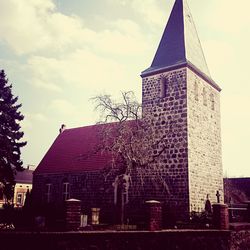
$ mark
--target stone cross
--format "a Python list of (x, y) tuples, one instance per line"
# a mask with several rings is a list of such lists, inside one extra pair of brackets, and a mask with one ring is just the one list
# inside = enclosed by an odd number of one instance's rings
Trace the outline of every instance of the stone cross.
[(217, 197), (217, 203), (220, 203), (220, 197), (221, 195), (217, 189), (216, 195)]

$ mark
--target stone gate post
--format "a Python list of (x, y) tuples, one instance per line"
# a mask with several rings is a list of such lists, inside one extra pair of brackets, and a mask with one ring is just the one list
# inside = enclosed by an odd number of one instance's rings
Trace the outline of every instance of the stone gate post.
[(148, 230), (151, 231), (161, 230), (162, 228), (162, 206), (160, 202), (159, 201), (151, 200), (150, 201), (146, 201), (147, 210), (148, 210), (147, 216), (148, 216), (147, 220), (148, 224)]
[(68, 200), (65, 201), (66, 208), (65, 206), (66, 212), (66, 230), (69, 231), (74, 231), (79, 229), (81, 220), (81, 202), (80, 200), (72, 199), (70, 199)]

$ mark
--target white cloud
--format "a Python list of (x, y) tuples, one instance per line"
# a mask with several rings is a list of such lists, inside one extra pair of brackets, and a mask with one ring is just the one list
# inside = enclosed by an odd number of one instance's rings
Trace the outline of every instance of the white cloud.
[(48, 39), (46, 28), (43, 24), (45, 19), (48, 15), (54, 8), (53, 2), (49, 0), (41, 1), (27, 0), (2, 0), (0, 3), (0, 14), (1, 18), (0, 27), (0, 39), (5, 41), (12, 48), (19, 54), (30, 52), (42, 47), (49, 42), (49, 37)]
[(0, 2), (0, 14), (1, 18), (0, 27), (0, 40), (4, 41), (18, 54), (23, 54), (32, 53), (41, 50), (49, 49), (53, 51), (61, 51), (61, 50), (76, 44), (82, 36), (88, 37), (91, 32), (83, 29), (82, 20), (76, 16), (68, 16), (56, 11), (55, 5), (52, 0), (38, 1), (32, 0), (4, 0)]
[(97, 89), (115, 89), (125, 87), (129, 78), (127, 75), (128, 71), (126, 67), (118, 63), (114, 60), (99, 56), (87, 50), (78, 50), (76, 51), (57, 58), (53, 58), (37, 56), (32, 57), (29, 59), (27, 69), (32, 77), (28, 79), (29, 83), (38, 87), (50, 90), (60, 91), (63, 86), (69, 86), (76, 87), (90, 91)]
[(47, 58), (39, 56), (32, 56), (28, 61), (26, 67), (25, 65), (26, 70), (26, 74), (30, 76), (27, 80), (30, 84), (36, 87), (52, 91), (60, 92), (61, 91), (61, 87), (59, 84), (61, 76), (59, 72), (55, 71), (54, 69), (57, 65), (57, 60), (54, 58), (47, 59)]
[(83, 109), (78, 105), (68, 100), (64, 99), (55, 99), (48, 105), (47, 112), (54, 117), (52, 118), (53, 120), (56, 116), (56, 123), (66, 124), (68, 128), (69, 127), (77, 127), (85, 125), (94, 122), (93, 119), (93, 115), (91, 118), (91, 112), (89, 107), (86, 103), (82, 103), (84, 107), (87, 106), (87, 109)]
[(44, 114), (40, 113), (35, 113), (37, 114), (33, 114), (34, 120), (40, 122), (47, 122), (48, 120), (48, 119)]
[(240, 2), (236, 2), (232, 0), (223, 0), (217, 1), (213, 0), (213, 4), (211, 4), (217, 7), (215, 8), (214, 9), (213, 14), (209, 21), (210, 25), (214, 25), (214, 28), (223, 30), (223, 32), (228, 32), (235, 36), (238, 33), (244, 31), (249, 33), (250, 18), (249, 11), (250, 7), (250, 3), (249, 0), (241, 0)]
[(224, 68), (226, 61), (228, 65), (232, 61), (235, 56), (235, 51), (232, 45), (224, 40), (208, 40), (203, 43), (204, 53), (212, 76), (219, 80), (222, 80), (223, 76), (226, 75), (228, 69), (225, 66)]
[(97, 34), (97, 36), (92, 42), (95, 46), (93, 47), (97, 50), (110, 53), (111, 55), (113, 54), (125, 56), (136, 55), (141, 55), (147, 51), (150, 47), (145, 39), (145, 38), (139, 25), (134, 22), (130, 20), (124, 19), (120, 19), (109, 23), (110, 29), (105, 30)]
[(166, 16), (165, 14), (158, 4), (158, 1), (156, 0), (144, 0), (142, 4), (142, 1), (140, 0), (133, 0), (132, 3), (132, 7), (137, 11), (144, 16), (147, 21), (147, 22), (155, 24), (162, 26), (163, 23), (165, 22)]
[(28, 119), (28, 115), (25, 115), (25, 119), (22, 120), (20, 124), (21, 124), (21, 128), (27, 131), (27, 130), (32, 129), (32, 122)]
[(139, 52), (147, 48), (139, 26), (130, 20), (120, 20), (110, 23), (110, 28), (97, 32), (88, 28), (83, 25), (83, 20), (76, 16), (67, 16), (57, 11), (52, 0), (41, 1), (29, 0), (4, 0), (0, 2), (0, 14), (1, 18), (0, 27), (0, 40), (4, 41), (18, 54), (26, 54), (35, 52), (41, 50), (45, 53), (52, 53), (79, 48), (84, 48), (88, 47), (110, 53), (114, 53), (123, 54)]
[(126, 89), (127, 84), (132, 81), (126, 63), (126, 58), (136, 60), (150, 51), (151, 44), (145, 38), (140, 26), (131, 20), (123, 19), (114, 20), (106, 25), (105, 29), (96, 31), (88, 28), (83, 25), (84, 21), (76, 16), (68, 16), (58, 12), (52, 0), (41, 1), (29, 0), (5, 0), (0, 3), (0, 13), (1, 17), (0, 28), (0, 39), (4, 40), (13, 51), (18, 54), (24, 54), (26, 62), (19, 63), (19, 67), (22, 71), (22, 76), (27, 75), (25, 80), (33, 86), (49, 91), (62, 92), (63, 86), (68, 85), (92, 89), (113, 89)]
[(34, 126), (34, 124), (39, 123), (44, 123), (48, 121), (48, 119), (44, 114), (40, 113), (24, 113), (24, 118), (21, 122), (21, 127), (26, 130), (29, 130), (33, 128)]
[[(0, 40), (4, 41), (17, 55), (23, 54), (24, 61), (15, 63), (21, 73), (19, 78), (37, 88), (60, 93), (68, 86), (79, 88), (85, 91), (97, 94), (104, 90), (108, 92), (115, 92), (130, 88), (128, 85), (132, 85), (135, 78), (130, 73), (137, 67), (132, 67), (131, 60), (135, 61), (142, 56), (148, 55), (151, 50), (151, 43), (146, 40), (140, 26), (131, 20), (125, 19), (120, 19), (107, 22), (105, 28), (97, 31), (84, 26), (84, 21), (76, 16), (68, 16), (58, 12), (52, 0), (4, 0), (0, 2), (0, 14), (1, 18), (0, 27)], [(12, 69), (14, 64), (12, 61), (8, 68)], [(136, 72), (138, 76), (141, 69)]]
[(49, 105), (49, 109), (50, 109), (54, 112), (52, 113), (56, 113), (60, 115), (65, 115), (78, 116), (79, 112), (75, 106), (70, 102), (66, 100), (62, 99), (55, 99), (57, 100), (53, 100)]
[(140, 15), (144, 20), (145, 21), (151, 25), (153, 24), (162, 26), (166, 19), (166, 14), (162, 9), (159, 4), (159, 1), (155, 0), (143, 0), (145, 1), (137, 0), (108, 0), (112, 3), (120, 4), (124, 6), (128, 6), (132, 8), (134, 12)]
[(28, 81), (33, 85), (39, 88), (45, 89), (49, 91), (61, 92), (62, 91), (61, 87), (56, 84), (57, 83), (53, 83), (47, 82), (50, 81), (50, 76), (44, 77), (47, 78), (47, 81), (45, 80), (41, 80), (37, 78), (36, 77), (34, 73), (35, 72), (30, 72), (34, 74), (33, 78), (32, 78), (29, 80)]

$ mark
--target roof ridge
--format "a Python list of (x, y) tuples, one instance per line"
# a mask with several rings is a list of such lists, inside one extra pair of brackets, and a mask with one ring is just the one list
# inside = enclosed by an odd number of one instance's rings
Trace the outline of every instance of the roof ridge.
[[(120, 123), (118, 122), (113, 122), (103, 123), (99, 122), (101, 123), (95, 123), (97, 124), (83, 126), (71, 128), (67, 128), (63, 131), (75, 130), (84, 128), (88, 128), (102, 126), (113, 124)], [(135, 120), (125, 120), (127, 121), (123, 121), (126, 122), (130, 122)]]

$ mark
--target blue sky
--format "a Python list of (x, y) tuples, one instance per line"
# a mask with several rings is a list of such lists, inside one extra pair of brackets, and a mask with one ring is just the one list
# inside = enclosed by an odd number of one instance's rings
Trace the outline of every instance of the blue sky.
[[(170, 0), (67, 0), (0, 0), (0, 67), (5, 70), (16, 94), (23, 106), (21, 111), (26, 115), (22, 125), (28, 145), (23, 150), (22, 158), (25, 164), (38, 164), (58, 134), (59, 127), (63, 123), (70, 127), (82, 126), (96, 123), (99, 119), (89, 98), (101, 93), (108, 93), (118, 97), (120, 90), (133, 90), (141, 100), (141, 84), (140, 73), (150, 65), (157, 47), (174, 1)], [(224, 171), (229, 176), (250, 176), (250, 169), (248, 157), (250, 146), (250, 87), (248, 74), (249, 70), (250, 18), (248, 11), (250, 7), (250, 0), (243, 0), (236, 2), (232, 0), (208, 1), (188, 0), (212, 77), (223, 88), (221, 101), (222, 123), (223, 160)]]

